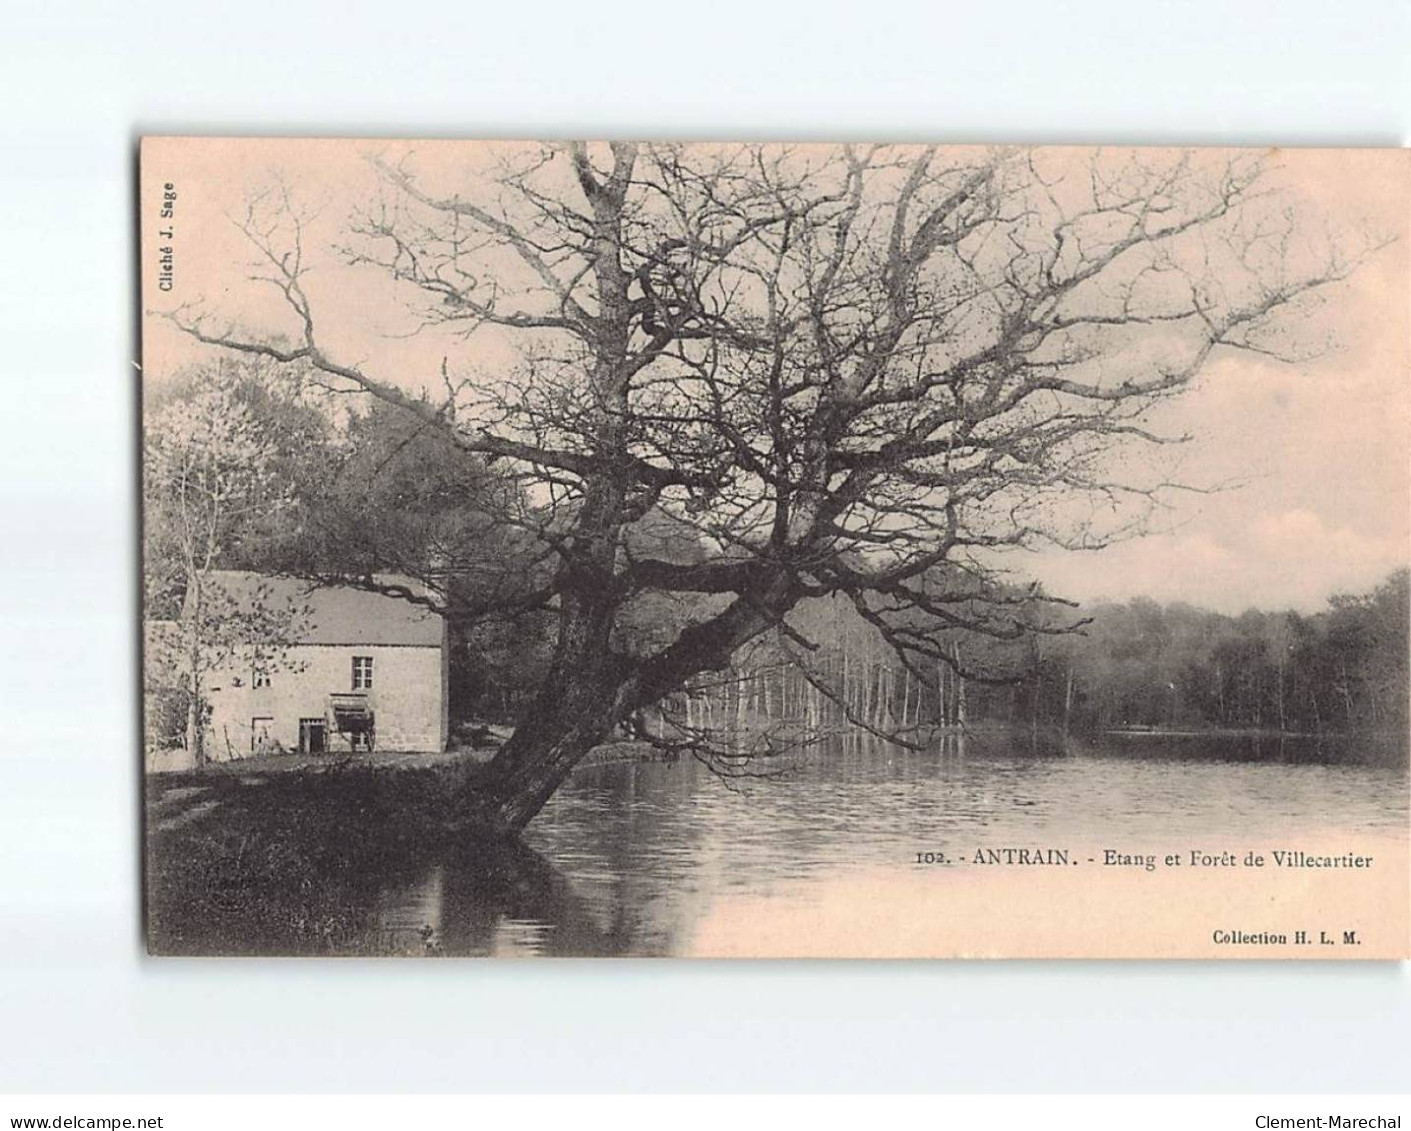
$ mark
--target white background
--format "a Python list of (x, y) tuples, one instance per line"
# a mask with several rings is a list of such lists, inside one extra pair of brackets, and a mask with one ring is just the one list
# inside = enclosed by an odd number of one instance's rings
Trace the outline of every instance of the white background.
[(982, 1127), (987, 1131), (1128, 1131), (1188, 1131), (1192, 1128), (1259, 1131), (1260, 1119), (1321, 1119), (1325, 1131), (1331, 1116), (1405, 1121), (1411, 1105), (1407, 1097), (1374, 1094), (1327, 1096), (1045, 1095), (735, 1095), (482, 1095), (478, 1096), (422, 1095), (147, 1095), (126, 1093), (75, 1097), (61, 1094), (0, 1098), (0, 1127), (11, 1118), (106, 1118), (160, 1120), (164, 1131), (199, 1128), (203, 1131), (297, 1131), (334, 1126), (343, 1131), (384, 1131), (396, 1127), (512, 1127), (517, 1131), (566, 1127), (620, 1131), (715, 1131), (724, 1126), (736, 1131), (801, 1127), (821, 1131), (862, 1126), (891, 1128)]
[(136, 543), (133, 210), (134, 139), (140, 132), (412, 133), (471, 136), (594, 135), (1401, 145), (1411, 122), (1411, 20), (1405, 3), (1318, 0), (1091, 3), (599, 3), (193, 3), (12, 3), (0, 11), (0, 222), (0, 783), (0, 1091), (613, 1089), (1378, 1090), (1411, 1088), (1411, 979), (1401, 966), (1041, 963), (325, 962), (148, 961), (140, 953), (137, 912)]

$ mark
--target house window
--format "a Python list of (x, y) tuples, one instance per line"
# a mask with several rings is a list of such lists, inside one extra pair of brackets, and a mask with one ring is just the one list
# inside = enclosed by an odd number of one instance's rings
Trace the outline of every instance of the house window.
[(373, 657), (354, 656), (352, 660), (352, 691), (367, 690), (372, 688)]
[(260, 666), (255, 666), (252, 670), (251, 686), (254, 688), (270, 687), (270, 674), (267, 668)]

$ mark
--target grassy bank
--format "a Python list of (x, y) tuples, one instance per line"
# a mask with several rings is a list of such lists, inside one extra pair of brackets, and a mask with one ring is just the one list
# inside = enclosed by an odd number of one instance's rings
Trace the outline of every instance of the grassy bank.
[(147, 783), (148, 827), (146, 865), (149, 946), (156, 953), (336, 953), (360, 928), (364, 900), (357, 893), (376, 890), (378, 878), (419, 866), (429, 847), (447, 843), (450, 833), (447, 799), (474, 782), (474, 767), (461, 762), (421, 768), (347, 765), (260, 773), (216, 772), (151, 775)]
[[(330, 954), (367, 952), (367, 923), (380, 892), (397, 889), (426, 866), (427, 859), (455, 860), (474, 855), (476, 867), (464, 870), (484, 877), (486, 898), (518, 907), (553, 880), (543, 862), (522, 846), (479, 843), (458, 827), (457, 799), (472, 794), (493, 749), (403, 755), (275, 756), (214, 765), (202, 771), (170, 771), (146, 775), (146, 870), (149, 947), (161, 954), (250, 953)], [(581, 768), (662, 760), (663, 754), (645, 742), (623, 741), (601, 745), (588, 755)], [(388, 953), (434, 953), (435, 938), (387, 938)]]

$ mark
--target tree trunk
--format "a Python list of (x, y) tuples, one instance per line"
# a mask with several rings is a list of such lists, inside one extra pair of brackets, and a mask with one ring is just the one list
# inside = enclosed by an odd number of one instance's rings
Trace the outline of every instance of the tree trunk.
[[(607, 739), (620, 721), (638, 709), (658, 702), (700, 671), (724, 669), (737, 649), (772, 626), (798, 594), (784, 581), (741, 598), (711, 620), (685, 628), (674, 644), (645, 664), (629, 661), (609, 648), (616, 606), (606, 588), (569, 586), (563, 594), (558, 648), (548, 675), (521, 717), (511, 737), (461, 798), (465, 811), (457, 816), (481, 835), (497, 838), (517, 835), (542, 808), (586, 753)], [(739, 681), (731, 671), (730, 686), (736, 687), (735, 710), (740, 709)]]
[(1339, 666), (1340, 678), (1338, 690), (1343, 700), (1345, 711), (1346, 723), (1348, 730), (1353, 729), (1353, 701), (1350, 690), (1350, 681), (1347, 670), (1345, 660), (1339, 660)]
[(1030, 719), (1031, 743), (1036, 743), (1039, 718), (1039, 712), (1042, 686), (1041, 681), (1041, 660), (1036, 640), (1031, 640), (1033, 671), (1033, 680), (1030, 699)]
[(191, 754), (194, 766), (199, 769), (204, 767), (207, 763), (201, 715), (201, 703), (199, 691), (193, 688), (188, 701), (186, 727), (187, 747)]
[(186, 726), (187, 748), (191, 755), (194, 767), (200, 769), (207, 765), (207, 757), (204, 739), (201, 623), (203, 614), (203, 596), (200, 578), (193, 575), (188, 580), (190, 595), (188, 602), (187, 651), (189, 690)]
[(960, 674), (962, 665), (959, 645), (959, 641), (954, 641), (952, 646), (956, 672), (955, 671), (956, 689), (955, 699), (956, 705), (956, 723), (958, 727), (963, 728), (967, 725), (967, 702), (964, 676)]
[(1074, 695), (1074, 679), (1072, 657), (1070, 652), (1067, 663), (1064, 701), (1063, 732), (1065, 739), (1069, 732), (1071, 713)]
[(534, 702), (543, 708), (521, 723), (487, 768), (489, 784), (481, 793), (476, 819), (492, 835), (518, 833), (539, 812), (577, 764), (589, 751), (609, 738), (621, 715), (616, 698), (611, 692), (595, 694), (600, 690), (553, 679), (547, 681)]
[(472, 820), (493, 836), (517, 833), (532, 819), (587, 752), (607, 739), (619, 723), (642, 704), (621, 694), (628, 675), (609, 647), (615, 612), (611, 600), (586, 577), (569, 580), (561, 605), (558, 640), (554, 660), (541, 686), (518, 718), (513, 734), (485, 769), (485, 778), (472, 801)]

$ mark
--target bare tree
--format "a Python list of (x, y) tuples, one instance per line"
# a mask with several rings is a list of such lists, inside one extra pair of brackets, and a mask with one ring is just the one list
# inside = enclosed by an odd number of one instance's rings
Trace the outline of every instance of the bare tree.
[[(439, 407), (336, 355), (305, 292), (302, 224), (283, 198), (255, 202), (244, 225), (294, 316), (294, 339), (243, 334), (192, 308), (170, 316), (200, 342), (313, 367), (327, 378), (401, 406), (472, 450), (515, 466), (534, 505), (507, 519), (533, 533), (553, 571), (531, 598), (556, 612), (559, 630), (552, 668), (475, 795), (462, 799), (466, 823), (493, 834), (514, 833), (531, 820), (581, 757), (624, 719), (727, 661), (742, 644), (778, 628), (801, 599), (843, 593), (906, 656), (954, 665), (957, 654), (915, 627), (918, 614), (943, 627), (1018, 639), (1038, 630), (1021, 599), (976, 600), (998, 552), (1048, 539), (1091, 548), (1138, 529), (1166, 485), (1159, 476), (1114, 469), (1114, 448), (1167, 442), (1149, 423), (1154, 406), (1184, 390), (1219, 348), (1282, 356), (1297, 350), (1282, 317), (1352, 269), (1358, 257), (1302, 228), (1261, 186), (1262, 163), (1251, 155), (941, 151), (931, 148), (570, 144), (512, 156), (493, 175), (429, 184), (412, 157), (377, 160), (386, 192), (356, 220), (349, 257), (419, 290), (425, 320), (468, 333), (489, 328), (520, 343), (520, 367), (497, 381), (460, 383)], [(700, 595), (693, 618), (651, 651), (623, 650), (613, 636), (621, 611), (648, 592)], [(708, 552), (691, 561), (651, 553), (628, 534), (655, 511), (692, 530)]]
[(165, 682), (179, 681), (186, 698), (186, 744), (197, 767), (207, 764), (205, 737), (206, 676), (239, 656), (256, 668), (269, 671), (283, 664), (283, 647), (296, 632), (305, 609), (276, 606), (266, 585), (238, 595), (227, 592), (212, 577), (231, 533), (254, 514), (267, 514), (289, 504), (289, 489), (273, 476), (274, 446), (260, 431), (250, 410), (237, 398), (230, 375), (217, 369), (192, 397), (169, 400), (145, 422), (144, 470), (146, 574), (178, 594), (180, 613), (176, 632), (149, 634), (147, 664), (152, 673), (170, 673)]

